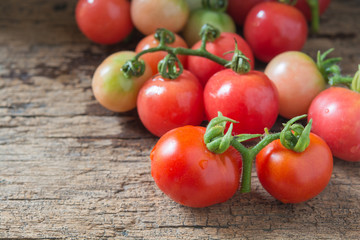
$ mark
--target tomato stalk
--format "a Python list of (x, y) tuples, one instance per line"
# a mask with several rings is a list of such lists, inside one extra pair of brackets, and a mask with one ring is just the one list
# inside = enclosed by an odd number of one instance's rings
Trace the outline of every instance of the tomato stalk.
[(319, 4), (318, 0), (306, 0), (306, 1), (309, 6), (311, 13), (311, 32), (314, 33), (318, 33), (319, 29), (319, 9)]
[[(269, 133), (266, 128), (264, 134), (242, 134), (234, 136), (231, 135), (232, 129), (232, 124), (237, 122), (224, 116), (219, 112), (217, 117), (211, 120), (208, 125), (204, 137), (204, 141), (209, 151), (220, 154), (226, 151), (231, 146), (235, 148), (242, 156), (243, 166), (240, 192), (246, 193), (251, 191), (251, 174), (253, 161), (258, 153), (269, 144), (276, 139), (280, 139), (281, 143), (287, 148), (297, 152), (301, 152), (305, 150), (309, 144), (310, 140), (309, 137), (311, 126), (311, 121), (305, 128), (301, 125), (294, 122), (306, 117), (306, 115), (296, 117), (288, 121), (282, 131), (277, 133)], [(256, 138), (263, 136), (261, 140), (254, 146), (250, 147), (246, 147), (241, 142)], [(226, 133), (225, 132), (226, 124), (230, 122), (231, 123)]]
[[(153, 52), (162, 51), (168, 52), (170, 56), (164, 59), (159, 65), (159, 71), (163, 77), (173, 79), (177, 78), (183, 70), (183, 67), (176, 55), (188, 55), (204, 57), (226, 67), (231, 67), (236, 72), (244, 73), (250, 70), (250, 66), (248, 62), (249, 59), (244, 56), (236, 47), (234, 51), (234, 55), (231, 61), (228, 61), (211, 53), (206, 50), (206, 42), (213, 41), (220, 36), (219, 30), (208, 24), (205, 24), (202, 28), (200, 32), (202, 43), (201, 47), (198, 49), (191, 49), (180, 47), (171, 47), (167, 45), (175, 40), (175, 36), (171, 31), (164, 29), (158, 29), (155, 36), (159, 41), (159, 45), (156, 47), (147, 49), (140, 52), (131, 60), (125, 64), (122, 70), (125, 74), (126, 77), (137, 76), (142, 76), (144, 69), (144, 65), (143, 61), (138, 59), (144, 54)], [(174, 72), (174, 68), (180, 69)], [(176, 67), (175, 63), (179, 64)]]
[(351, 90), (355, 91), (356, 92), (360, 93), (360, 63), (358, 66), (358, 71), (356, 72), (352, 81)]

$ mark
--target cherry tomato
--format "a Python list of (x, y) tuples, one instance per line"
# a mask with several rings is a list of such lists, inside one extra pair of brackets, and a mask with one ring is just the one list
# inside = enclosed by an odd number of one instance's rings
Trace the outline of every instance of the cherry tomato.
[[(312, 19), (311, 15), (311, 11), (309, 6), (307, 2), (307, 0), (297, 0), (295, 7), (301, 11), (305, 16), (308, 21), (309, 21)], [(321, 16), (325, 11), (328, 7), (330, 3), (331, 0), (318, 0), (319, 4), (319, 16)]]
[[(156, 51), (158, 52), (147, 53), (141, 56), (142, 59), (147, 62), (151, 68), (154, 75), (158, 72), (158, 64), (167, 54), (167, 52), (163, 51)], [(159, 41), (153, 36), (156, 34), (151, 34), (142, 39), (137, 45), (135, 51), (137, 53), (141, 52), (141, 51), (156, 47), (159, 45)], [(179, 35), (175, 34), (175, 41), (172, 43), (167, 46), (174, 47), (181, 47), (186, 48), (188, 47), (186, 43)], [(186, 67), (187, 65), (187, 56), (185, 55), (177, 55), (183, 66)]]
[(292, 6), (276, 2), (264, 2), (257, 5), (250, 10), (245, 21), (244, 28), (244, 36), (252, 49), (256, 58), (264, 62), (268, 62), (277, 55), (283, 52), (293, 50), (301, 50), (306, 41), (308, 32), (308, 28), (306, 20), (302, 13), (299, 10)]
[(310, 133), (310, 145), (302, 152), (298, 153), (284, 147), (279, 140), (275, 140), (260, 151), (256, 158), (256, 168), (258, 177), (263, 187), (274, 197), (284, 203), (297, 203), (307, 201), (322, 192), (329, 182), (332, 174), (333, 166), (333, 160), (331, 152), (325, 141), (315, 134)]
[(151, 77), (152, 73), (150, 67), (146, 65), (144, 74), (139, 77), (126, 78), (121, 70), (121, 68), (127, 60), (131, 59), (136, 55), (135, 52), (129, 51), (121, 51), (111, 55), (102, 62), (97, 68), (92, 79), (92, 87), (95, 97), (101, 105), (110, 110), (116, 112), (123, 112), (128, 111), (136, 107), (136, 102), (138, 91), (144, 82)]
[(234, 195), (238, 188), (240, 180), (240, 175), (242, 166), (241, 155), (232, 146), (222, 154), (214, 154), (208, 150), (203, 140), (206, 129), (204, 127), (192, 126), (184, 126), (170, 131), (163, 135), (152, 150), (150, 155), (151, 161), (151, 173), (158, 187), (168, 196), (175, 201), (183, 205), (191, 207), (204, 207), (227, 201)]
[(187, 4), (185, 0), (132, 0), (131, 5), (131, 17), (133, 22), (135, 26), (139, 31), (145, 35), (153, 34), (158, 28), (164, 28), (169, 30), (173, 32), (179, 32), (185, 25), (189, 15), (189, 9)]
[(323, 90), (326, 88), (326, 82), (321, 73), (318, 69), (316, 63), (307, 54), (296, 51), (288, 51), (278, 55), (270, 61), (266, 67), (264, 72), (277, 87), (279, 94), (279, 114), (288, 119), (307, 113), (312, 100)]
[(133, 26), (130, 15), (130, 3), (126, 0), (79, 0), (76, 7), (76, 19), (78, 26), (85, 36), (97, 43), (104, 44), (113, 44), (121, 41), (129, 35), (133, 28)]
[(360, 94), (345, 88), (337, 87), (330, 87), (319, 94), (313, 101), (310, 106), (308, 114), (308, 119), (313, 119), (312, 130), (315, 134), (317, 134), (325, 140), (336, 157), (348, 161), (360, 162)]
[(209, 120), (217, 116), (219, 111), (225, 116), (240, 122), (234, 124), (233, 134), (249, 133), (254, 134), (264, 133), (264, 128), (270, 129), (277, 119), (279, 106), (277, 89), (265, 74), (257, 71), (251, 71), (245, 74), (239, 74), (229, 69), (225, 69), (213, 75), (206, 84), (204, 91), (204, 97), (205, 111)]
[(203, 8), (192, 11), (186, 24), (183, 30), (183, 36), (185, 40), (189, 46), (193, 46), (197, 41), (202, 40), (199, 34), (201, 29), (205, 24), (209, 24), (216, 28), (221, 32), (235, 32), (236, 28), (235, 24), (230, 16), (224, 12), (207, 9), (201, 9)]
[(140, 119), (145, 127), (153, 134), (157, 136), (161, 136), (170, 130), (181, 126), (190, 125), (199, 125), (202, 121), (204, 117), (203, 95), (203, 89), (199, 81), (191, 72), (184, 70), (182, 74), (177, 78), (173, 80), (164, 78), (159, 74), (148, 80), (140, 90), (137, 101), (137, 108)]
[[(223, 32), (215, 41), (206, 43), (206, 50), (211, 53), (227, 60), (231, 60), (234, 53), (224, 54), (235, 49), (235, 41), (237, 42), (238, 48), (244, 55), (250, 59), (250, 65), (252, 70), (254, 67), (254, 57), (252, 51), (246, 41), (242, 37), (235, 33), (227, 33)], [(221, 70), (225, 69), (225, 67), (213, 61), (203, 57), (193, 56), (188, 56), (188, 69), (201, 81), (204, 86), (210, 77), (215, 73)], [(191, 49), (199, 49), (201, 45), (201, 41), (198, 41)]]
[(235, 23), (241, 26), (243, 25), (246, 17), (251, 8), (258, 4), (262, 2), (271, 1), (276, 1), (274, 0), (245, 0), (247, 1), (239, 0), (228, 0), (228, 6), (227, 10), (228, 14), (232, 17)]

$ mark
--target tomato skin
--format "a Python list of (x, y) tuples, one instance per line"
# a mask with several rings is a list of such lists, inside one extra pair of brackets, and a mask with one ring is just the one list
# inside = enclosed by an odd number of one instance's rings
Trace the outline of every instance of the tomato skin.
[(183, 30), (183, 35), (185, 40), (189, 46), (192, 46), (201, 39), (200, 34), (199, 36), (200, 31), (204, 24), (210, 24), (221, 32), (235, 32), (236, 28), (235, 24), (232, 19), (229, 15), (223, 12), (216, 11), (207, 9), (201, 9), (197, 9), (191, 12), (188, 20)]
[(133, 22), (135, 26), (139, 31), (145, 35), (153, 34), (159, 28), (164, 28), (169, 30), (173, 32), (179, 32), (185, 25), (189, 15), (189, 9), (187, 4), (185, 0), (132, 0), (131, 5), (131, 17)]
[[(167, 51), (156, 51), (158, 52), (147, 53), (141, 56), (141, 60), (142, 59), (147, 62), (150, 67), (151, 67), (153, 74), (159, 73), (158, 72), (158, 63), (167, 55)], [(159, 41), (153, 36), (156, 34), (151, 34), (140, 40), (136, 47), (135, 52), (138, 53), (145, 50), (156, 47), (159, 45)], [(172, 44), (166, 44), (171, 47), (179, 47), (188, 48), (187, 44), (186, 43), (179, 35), (175, 34), (175, 40)], [(177, 56), (181, 62), (184, 68), (186, 68), (187, 64), (187, 55), (177, 55)]]
[[(235, 39), (237, 42), (238, 48), (244, 55), (250, 59), (250, 65), (252, 70), (254, 67), (254, 57), (251, 49), (246, 41), (242, 37), (235, 33), (223, 32), (215, 41), (206, 43), (206, 50), (211, 53), (219, 57), (223, 58), (227, 60), (231, 60), (233, 56), (233, 53), (224, 54), (235, 49)], [(193, 56), (188, 56), (188, 70), (192, 72), (201, 82), (204, 87), (210, 77), (217, 72), (221, 70), (225, 69), (225, 67), (213, 61), (203, 57)], [(199, 49), (201, 46), (201, 41), (198, 41), (191, 49)]]
[(258, 4), (262, 2), (272, 1), (276, 1), (274, 0), (248, 0), (244, 1), (234, 0), (228, 0), (228, 5), (227, 10), (228, 14), (232, 17), (235, 23), (241, 26), (244, 24), (247, 15), (251, 8)]
[(127, 37), (131, 33), (133, 26), (130, 15), (130, 2), (126, 0), (95, 0), (91, 1), (87, 0), (79, 0), (76, 7), (75, 15), (78, 26), (84, 35), (88, 38), (97, 43), (104, 44), (113, 44), (121, 41)]
[(259, 152), (256, 158), (256, 168), (258, 177), (263, 187), (274, 197), (284, 203), (297, 203), (307, 201), (322, 192), (329, 182), (332, 174), (333, 166), (333, 160), (331, 151), (325, 141), (315, 134), (310, 133), (310, 144), (303, 152), (299, 153), (283, 147), (279, 139), (272, 142)]
[(230, 69), (225, 69), (213, 75), (206, 84), (204, 91), (204, 96), (205, 112), (209, 120), (217, 116), (219, 110), (225, 116), (240, 122), (234, 124), (233, 135), (244, 133), (258, 134), (263, 133), (265, 127), (270, 129), (277, 119), (279, 106), (277, 89), (265, 74), (257, 71), (251, 71), (245, 74), (240, 74), (236, 73)]
[(288, 119), (307, 113), (310, 105), (312, 101), (320, 92), (326, 88), (326, 82), (322, 75), (318, 69), (316, 63), (309, 56), (304, 53), (296, 51), (288, 51), (278, 55), (270, 61), (266, 67), (264, 72), (275, 85), (277, 87), (279, 94), (279, 114)]
[(132, 77), (128, 79), (124, 76), (123, 72), (120, 70), (126, 61), (132, 59), (136, 55), (135, 52), (129, 51), (121, 51), (111, 55), (104, 60), (97, 68), (92, 79), (92, 87), (94, 95), (97, 100), (101, 105), (110, 110), (116, 112), (125, 112), (134, 109), (136, 106), (136, 101), (138, 92), (143, 83), (152, 75), (151, 69), (147, 66), (144, 68), (146, 69), (143, 75), (139, 77)]
[(140, 119), (145, 127), (153, 134), (157, 136), (161, 136), (171, 129), (187, 125), (200, 125), (204, 117), (203, 95), (203, 89), (197, 78), (190, 72), (184, 69), (184, 72), (177, 78), (173, 80), (164, 78), (159, 74), (146, 81), (139, 93), (137, 101), (137, 108)]
[(310, 106), (308, 113), (308, 119), (313, 119), (312, 128), (312, 132), (322, 137), (327, 143), (332, 151), (333, 155), (343, 160), (355, 162), (360, 162), (360, 94), (345, 88), (337, 87), (330, 87), (319, 94), (313, 101)]
[[(311, 11), (309, 6), (306, 0), (297, 0), (295, 7), (301, 11), (305, 16), (308, 21), (311, 21), (312, 17), (311, 16)], [(332, 0), (319, 0), (319, 16), (320, 16), (325, 12), (329, 5), (331, 1)]]
[(232, 146), (222, 154), (214, 154), (207, 149), (203, 139), (206, 129), (198, 126), (184, 126), (170, 131), (163, 135), (152, 150), (150, 155), (151, 161), (151, 173), (158, 187), (167, 195), (176, 202), (186, 206), (199, 208), (208, 206), (223, 202), (231, 198), (235, 193), (239, 186), (242, 164), (241, 155)]
[(261, 61), (268, 62), (277, 55), (283, 52), (292, 50), (297, 51), (301, 50), (306, 41), (308, 32), (308, 28), (306, 20), (302, 13), (294, 7), (276, 2), (265, 2), (257, 5), (250, 10), (245, 21), (244, 28), (244, 36), (252, 49), (256, 58)]

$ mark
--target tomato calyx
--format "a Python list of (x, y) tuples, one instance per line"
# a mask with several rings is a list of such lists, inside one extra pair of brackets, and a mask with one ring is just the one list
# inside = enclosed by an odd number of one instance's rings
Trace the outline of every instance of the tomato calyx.
[(231, 61), (226, 64), (225, 63), (225, 67), (229, 67), (235, 72), (242, 74), (249, 72), (251, 69), (250, 62), (249, 64), (250, 59), (248, 58), (239, 50), (238, 49), (237, 41), (235, 39), (235, 49), (236, 50), (225, 53), (226, 54), (230, 53), (234, 53)]
[(138, 77), (143, 75), (145, 71), (145, 63), (143, 60), (139, 60), (134, 58), (126, 62), (125, 63), (120, 70), (125, 74), (123, 75), (127, 78), (131, 78), (133, 76)]
[(228, 4), (228, 1), (226, 0), (202, 0), (202, 8), (211, 10), (221, 12), (225, 12), (227, 8)]
[(310, 143), (310, 139), (309, 137), (312, 124), (312, 118), (304, 128), (301, 124), (294, 124), (295, 122), (299, 120), (307, 117), (306, 113), (305, 115), (298, 116), (290, 120), (285, 124), (284, 125), (284, 129), (281, 131), (280, 136), (280, 141), (282, 145), (288, 149), (292, 150), (296, 152), (302, 152), (308, 147)]
[(200, 30), (199, 36), (200, 34), (202, 42), (200, 49), (204, 51), (206, 51), (206, 42), (210, 41), (211, 42), (212, 42), (218, 38), (219, 38), (220, 34), (220, 30), (214, 27), (210, 24), (204, 24)]
[(158, 66), (158, 70), (162, 77), (169, 79), (175, 79), (180, 76), (183, 72), (183, 67), (181, 61), (177, 58), (175, 54), (171, 53), (167, 54), (164, 59), (159, 62)]
[(332, 48), (328, 50), (321, 54), (320, 50), (319, 52), (318, 50), (317, 57), (317, 66), (320, 72), (329, 85), (333, 86), (342, 84), (347, 86), (349, 88), (351, 84), (353, 79), (352, 77), (341, 76), (341, 70), (338, 64), (338, 63), (343, 59), (339, 57), (331, 58), (326, 59), (329, 54), (335, 49)]

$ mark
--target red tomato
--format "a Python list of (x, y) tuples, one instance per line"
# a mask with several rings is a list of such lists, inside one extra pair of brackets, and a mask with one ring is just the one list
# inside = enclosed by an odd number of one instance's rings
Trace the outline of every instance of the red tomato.
[(158, 187), (173, 200), (183, 205), (191, 207), (204, 207), (227, 201), (234, 195), (238, 188), (240, 180), (240, 175), (242, 166), (241, 155), (232, 146), (222, 154), (215, 154), (209, 151), (204, 142), (205, 127), (185, 126), (170, 131), (163, 135), (152, 150), (150, 155), (151, 161), (151, 173)]
[(333, 164), (333, 160), (331, 152), (325, 141), (315, 134), (310, 133), (310, 144), (303, 152), (299, 153), (283, 147), (279, 139), (272, 142), (259, 152), (256, 158), (256, 168), (258, 177), (263, 187), (274, 197), (284, 203), (297, 203), (309, 200), (319, 194), (326, 187), (330, 180), (332, 174)]
[(92, 80), (92, 87), (95, 97), (99, 102), (103, 106), (111, 111), (120, 112), (128, 111), (136, 107), (137, 94), (143, 83), (152, 76), (151, 69), (147, 66), (143, 75), (139, 77), (126, 78), (121, 70), (122, 67), (126, 61), (132, 59), (136, 55), (135, 52), (129, 51), (121, 51), (111, 55), (107, 58), (97, 67)]
[(278, 114), (279, 105), (277, 89), (265, 74), (257, 71), (251, 71), (245, 74), (239, 74), (229, 69), (225, 69), (213, 75), (206, 84), (204, 91), (204, 97), (205, 111), (209, 120), (217, 116), (219, 111), (225, 116), (240, 122), (233, 125), (233, 134), (249, 133), (254, 134), (259, 134), (264, 132), (264, 128), (270, 129), (276, 121)]
[(224, 12), (207, 9), (200, 8), (192, 11), (186, 24), (183, 30), (183, 35), (185, 39), (189, 46), (191, 46), (201, 39), (199, 34), (202, 27), (206, 24), (210, 24), (221, 32), (236, 32), (236, 27), (234, 22), (230, 16)]
[(227, 11), (231, 17), (232, 17), (236, 24), (240, 25), (241, 26), (243, 25), (246, 17), (251, 8), (258, 4), (262, 2), (272, 1), (276, 1), (274, 0), (244, 0), (246, 1), (240, 0), (228, 0), (228, 6)]
[(245, 21), (244, 28), (244, 34), (246, 39), (253, 51), (256, 58), (264, 62), (268, 62), (277, 55), (283, 52), (293, 50), (301, 50), (306, 41), (308, 32), (308, 28), (306, 20), (302, 13), (299, 10), (292, 6), (276, 2), (265, 2), (257, 5), (251, 9)]
[(158, 28), (164, 28), (169, 30), (173, 32), (179, 32), (185, 25), (189, 15), (189, 9), (187, 4), (185, 0), (132, 0), (131, 5), (131, 17), (135, 26), (139, 31), (145, 35), (153, 34)]
[[(312, 19), (311, 15), (311, 11), (309, 6), (307, 2), (307, 0), (297, 0), (295, 7), (301, 11), (305, 16), (308, 21), (309, 21)], [(330, 3), (331, 0), (318, 0), (319, 4), (319, 16), (321, 16), (325, 11), (328, 7)]]
[(321, 73), (318, 69), (316, 63), (309, 56), (304, 53), (296, 51), (289, 51), (280, 54), (273, 58), (266, 67), (264, 72), (277, 87), (279, 94), (279, 114), (288, 119), (307, 113), (312, 100), (323, 90), (326, 88), (326, 82)]
[[(211, 53), (227, 60), (231, 60), (234, 53), (224, 54), (235, 49), (235, 39), (237, 42), (238, 48), (244, 55), (250, 59), (250, 65), (252, 70), (254, 67), (254, 57), (252, 51), (246, 41), (242, 37), (235, 33), (227, 33), (223, 32), (215, 41), (206, 43), (206, 50)], [(221, 70), (225, 69), (225, 67), (213, 61), (203, 57), (193, 56), (188, 56), (188, 68), (201, 82), (204, 86), (210, 77), (215, 73)], [(199, 49), (201, 45), (201, 41), (198, 41), (191, 49)]]
[(316, 133), (326, 141), (335, 156), (346, 161), (360, 161), (360, 94), (345, 88), (336, 87), (332, 87), (325, 90), (318, 95), (313, 101), (310, 106), (308, 114), (308, 119), (313, 119), (312, 128), (312, 132)]
[(126, 0), (79, 0), (76, 7), (76, 19), (78, 26), (85, 36), (97, 43), (104, 44), (113, 44), (121, 41), (129, 35), (133, 28), (133, 26), (130, 15), (130, 3)]
[(146, 128), (153, 134), (157, 136), (161, 136), (170, 130), (181, 126), (190, 125), (199, 125), (202, 121), (204, 117), (203, 95), (203, 89), (197, 78), (193, 74), (186, 70), (177, 78), (173, 80), (164, 78), (159, 74), (148, 80), (140, 90), (137, 101), (137, 108), (140, 119)]
[[(141, 56), (142, 59), (147, 62), (151, 68), (154, 75), (158, 72), (158, 64), (168, 53), (165, 51), (156, 51), (158, 52), (147, 53)], [(156, 47), (159, 45), (159, 41), (153, 36), (156, 34), (151, 34), (142, 39), (137, 45), (135, 51), (137, 53), (141, 52), (141, 51)], [(171, 47), (179, 47), (188, 48), (187, 44), (185, 42), (179, 35), (175, 34), (175, 40), (172, 44), (166, 44)], [(187, 56), (185, 55), (177, 55), (177, 56), (185, 68), (187, 64)]]

